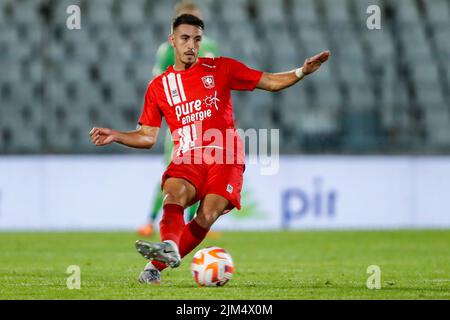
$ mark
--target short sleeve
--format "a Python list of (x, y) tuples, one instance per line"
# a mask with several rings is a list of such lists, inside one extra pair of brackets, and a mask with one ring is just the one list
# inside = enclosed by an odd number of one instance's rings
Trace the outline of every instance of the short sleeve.
[(229, 72), (230, 86), (231, 90), (254, 90), (262, 76), (264, 72), (253, 69), (238, 61), (230, 58), (222, 58), (227, 66)]
[(149, 126), (154, 127), (160, 127), (162, 120), (162, 114), (157, 104), (151, 89), (151, 82), (148, 87), (145, 95), (144, 100), (143, 110), (138, 122), (140, 126), (141, 125)]

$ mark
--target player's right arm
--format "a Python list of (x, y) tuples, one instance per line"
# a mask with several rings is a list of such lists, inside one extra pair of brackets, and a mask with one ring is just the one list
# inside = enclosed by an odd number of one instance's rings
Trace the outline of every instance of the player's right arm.
[(114, 130), (109, 128), (102, 128), (94, 127), (90, 132), (90, 136), (92, 143), (98, 146), (104, 146), (115, 142), (129, 147), (145, 149), (151, 149), (156, 142), (160, 127), (154, 127), (143, 125), (139, 125), (136, 130), (127, 132)]

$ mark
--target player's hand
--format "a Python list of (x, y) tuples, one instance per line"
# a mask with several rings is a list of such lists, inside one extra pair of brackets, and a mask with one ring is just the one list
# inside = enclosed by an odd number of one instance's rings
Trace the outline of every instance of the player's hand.
[(89, 135), (90, 135), (91, 142), (97, 146), (104, 146), (109, 144), (115, 141), (114, 136), (114, 132), (112, 129), (106, 128), (99, 128), (95, 127), (90, 131)]
[(321, 65), (329, 59), (331, 53), (327, 50), (320, 53), (310, 58), (306, 59), (303, 66), (303, 70), (302, 70), (305, 75), (311, 74), (312, 73), (319, 69)]

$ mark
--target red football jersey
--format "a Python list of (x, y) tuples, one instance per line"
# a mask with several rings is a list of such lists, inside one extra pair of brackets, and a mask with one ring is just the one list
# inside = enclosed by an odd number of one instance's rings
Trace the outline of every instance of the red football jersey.
[(231, 90), (254, 90), (261, 77), (263, 72), (252, 69), (234, 59), (223, 57), (217, 58), (198, 58), (197, 62), (187, 70), (177, 71), (171, 66), (162, 74), (156, 77), (150, 82), (146, 91), (142, 115), (139, 120), (139, 124), (149, 126), (160, 127), (163, 115), (165, 117), (174, 142), (174, 160), (178, 157), (191, 157), (195, 154), (195, 161), (210, 161), (212, 156), (217, 160), (218, 151), (228, 158), (230, 154), (234, 160), (243, 163), (245, 158), (241, 140), (238, 136), (234, 124)]

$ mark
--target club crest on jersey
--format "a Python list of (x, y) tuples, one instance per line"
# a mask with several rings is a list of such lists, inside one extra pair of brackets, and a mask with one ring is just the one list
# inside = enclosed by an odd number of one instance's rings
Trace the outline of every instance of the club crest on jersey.
[(205, 88), (210, 89), (214, 87), (215, 85), (214, 81), (214, 77), (211, 75), (206, 76), (202, 77), (203, 85), (204, 83)]

